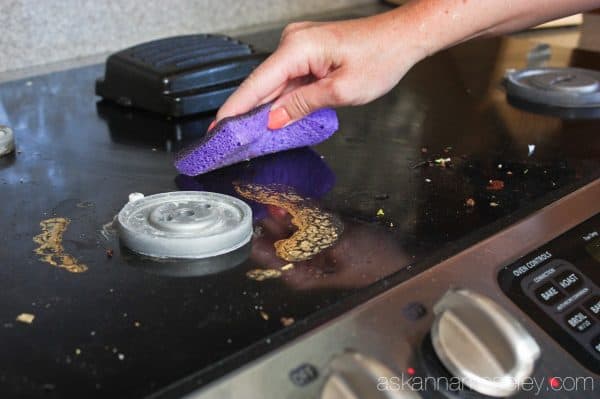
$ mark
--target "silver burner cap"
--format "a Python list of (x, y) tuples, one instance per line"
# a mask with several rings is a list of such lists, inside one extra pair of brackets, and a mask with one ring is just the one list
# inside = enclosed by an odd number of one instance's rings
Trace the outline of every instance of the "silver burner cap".
[(600, 72), (581, 68), (529, 68), (515, 71), (508, 71), (505, 77), (505, 84), (508, 95), (533, 103), (558, 107), (575, 108), (585, 108), (600, 107)]
[(0, 156), (2, 156), (11, 153), (14, 149), (14, 134), (10, 128), (6, 126), (0, 125)]
[(152, 257), (165, 258), (200, 259), (228, 253), (237, 249), (249, 242), (252, 236), (252, 213), (250, 207), (242, 201), (233, 197), (217, 193), (190, 191), (181, 191), (157, 194), (145, 197), (138, 193), (130, 196), (130, 200), (118, 214), (118, 225), (119, 237), (123, 245), (135, 252)]

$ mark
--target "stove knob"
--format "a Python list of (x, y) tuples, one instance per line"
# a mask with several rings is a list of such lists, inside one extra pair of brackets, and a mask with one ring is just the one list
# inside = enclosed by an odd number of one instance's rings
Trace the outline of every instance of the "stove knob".
[(536, 362), (540, 355), (540, 348), (533, 338), (516, 319), (491, 299), (467, 290), (449, 290), (433, 308), (435, 317), (431, 332), (432, 345), (439, 359), (450, 373), (461, 379), (466, 386), (482, 394), (497, 397), (505, 397), (516, 393), (525, 379), (531, 376)]
[(331, 372), (324, 384), (320, 399), (418, 399), (422, 397), (413, 390), (403, 390), (398, 376), (380, 362), (376, 360), (355, 352), (348, 352), (334, 358), (330, 366)]

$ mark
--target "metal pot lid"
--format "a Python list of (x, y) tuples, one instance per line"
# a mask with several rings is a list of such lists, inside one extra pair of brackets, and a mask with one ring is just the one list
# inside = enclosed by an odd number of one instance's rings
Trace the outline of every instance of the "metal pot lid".
[(133, 251), (151, 257), (162, 258), (201, 259), (229, 253), (247, 244), (253, 235), (251, 207), (239, 199), (226, 195), (216, 193), (195, 191), (181, 191), (164, 193), (144, 197), (138, 193), (130, 194), (130, 200), (119, 213), (117, 227), (122, 245)]
[(528, 68), (524, 69), (507, 71), (504, 81), (508, 95), (533, 103), (566, 108), (589, 108), (600, 107), (600, 72), (581, 68)]
[(11, 153), (14, 149), (14, 135), (11, 129), (6, 126), (0, 125), (0, 156)]

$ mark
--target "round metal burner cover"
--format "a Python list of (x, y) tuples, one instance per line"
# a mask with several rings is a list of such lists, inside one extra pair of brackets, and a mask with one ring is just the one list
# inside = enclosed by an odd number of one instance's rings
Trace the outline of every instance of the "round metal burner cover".
[(237, 249), (249, 242), (252, 236), (252, 213), (250, 207), (242, 201), (233, 197), (217, 193), (190, 191), (181, 191), (158, 194), (145, 197), (133, 196), (134, 200), (126, 204), (118, 215), (118, 223), (119, 237), (123, 245), (134, 251), (144, 255), (161, 258), (201, 259), (228, 253)]
[(14, 136), (12, 130), (8, 127), (0, 125), (0, 156), (11, 153), (14, 149)]
[(600, 107), (600, 72), (592, 70), (577, 68), (528, 68), (520, 70), (507, 72), (505, 79), (507, 95), (519, 98), (528, 102), (552, 106), (572, 108), (581, 108)]

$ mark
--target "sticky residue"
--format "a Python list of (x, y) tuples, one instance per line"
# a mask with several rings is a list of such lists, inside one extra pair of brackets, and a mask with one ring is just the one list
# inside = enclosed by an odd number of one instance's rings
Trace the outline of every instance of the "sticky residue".
[(89, 201), (83, 201), (76, 204), (76, 207), (81, 208), (87, 208), (94, 207), (95, 204), (93, 202)]
[(16, 321), (18, 321), (25, 324), (31, 324), (35, 318), (35, 315), (28, 313), (21, 313), (16, 317)]
[(259, 185), (250, 184), (246, 185), (236, 185), (235, 189), (242, 197), (267, 205), (272, 205), (282, 208), (292, 216), (292, 224), (297, 227), (297, 231), (288, 238), (275, 242), (276, 255), (285, 261), (294, 262), (309, 260), (319, 253), (335, 244), (343, 230), (343, 226), (341, 222), (336, 216), (321, 209), (297, 194), (290, 188), (278, 185)]
[(280, 320), (281, 324), (285, 327), (287, 327), (291, 325), (295, 322), (295, 319), (292, 317), (281, 317)]
[(44, 220), (40, 222), (42, 232), (32, 240), (40, 246), (33, 251), (40, 256), (40, 260), (53, 266), (61, 268), (73, 273), (79, 273), (87, 271), (87, 266), (81, 263), (75, 258), (65, 252), (62, 243), (63, 235), (70, 223), (69, 219), (59, 217)]
[(111, 221), (106, 223), (102, 225), (102, 227), (100, 231), (101, 236), (107, 241), (109, 241), (114, 237), (115, 237), (117, 233), (116, 226), (117, 214)]
[(281, 275), (281, 271), (274, 269), (254, 269), (247, 272), (246, 275), (248, 278), (257, 281), (263, 281), (269, 279), (279, 278)]
[(294, 264), (293, 263), (289, 263), (285, 265), (280, 268), (282, 271), (286, 271), (291, 270), (294, 268)]

